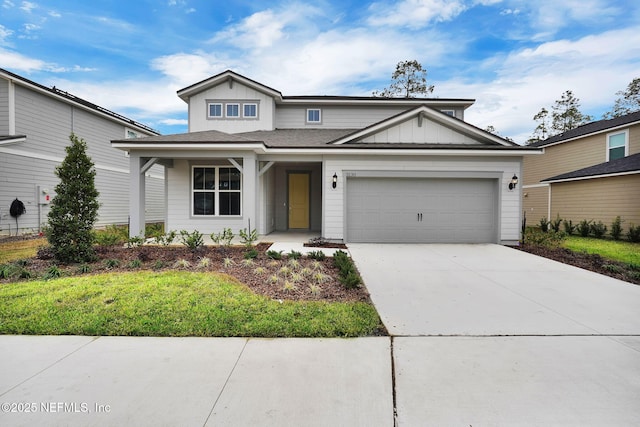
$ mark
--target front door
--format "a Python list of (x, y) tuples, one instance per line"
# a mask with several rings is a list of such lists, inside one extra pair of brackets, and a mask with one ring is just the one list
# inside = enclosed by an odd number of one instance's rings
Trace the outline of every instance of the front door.
[(289, 208), (288, 215), (288, 229), (309, 229), (309, 183), (310, 185), (309, 173), (288, 173), (288, 204)]

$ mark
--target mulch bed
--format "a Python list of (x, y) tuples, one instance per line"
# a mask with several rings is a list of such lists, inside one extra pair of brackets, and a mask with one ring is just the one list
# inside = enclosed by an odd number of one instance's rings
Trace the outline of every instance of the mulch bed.
[[(312, 276), (302, 280), (299, 276), (297, 281), (289, 275), (286, 276), (295, 287), (284, 290), (285, 276), (280, 270), (283, 266), (289, 266), (289, 259), (285, 256), (280, 260), (272, 260), (265, 255), (271, 243), (260, 243), (255, 247), (259, 254), (253, 261), (252, 265), (243, 264), (246, 248), (238, 246), (222, 247), (206, 246), (194, 251), (182, 246), (146, 246), (131, 248), (116, 246), (103, 246), (97, 247), (98, 260), (88, 264), (91, 274), (110, 272), (136, 271), (142, 269), (159, 271), (175, 269), (198, 272), (218, 272), (228, 274), (246, 285), (255, 292), (275, 300), (311, 300), (333, 302), (359, 301), (371, 303), (369, 294), (364, 286), (354, 289), (346, 289), (338, 280), (338, 271), (333, 265), (333, 258), (328, 257), (315, 265), (313, 259), (303, 257), (298, 260), (300, 265), (291, 269), (300, 272), (306, 267), (314, 272), (321, 272), (324, 276), (322, 282), (318, 283)], [(51, 266), (56, 265), (67, 276), (78, 275), (79, 265), (60, 265), (55, 262), (47, 251), (41, 249), (36, 258), (29, 259), (25, 268), (32, 272), (33, 278), (42, 278)], [(204, 257), (209, 259), (209, 266), (203, 267), (198, 265)], [(320, 289), (315, 294), (311, 292), (310, 284), (318, 285)], [(186, 261), (191, 265), (187, 267), (175, 265), (179, 261)], [(278, 275), (278, 282), (274, 284), (269, 280), (272, 275)], [(141, 264), (138, 268), (129, 265), (135, 260), (139, 260)], [(117, 260), (118, 265), (110, 267), (106, 265), (112, 260)], [(254, 271), (261, 266), (265, 271), (259, 274)], [(225, 259), (231, 259), (230, 263), (225, 263)], [(1, 283), (9, 280), (0, 280)]]
[(609, 260), (601, 257), (600, 255), (575, 252), (565, 248), (555, 248), (538, 245), (525, 244), (514, 248), (530, 253), (591, 271), (628, 282), (640, 285), (640, 271), (628, 264)]

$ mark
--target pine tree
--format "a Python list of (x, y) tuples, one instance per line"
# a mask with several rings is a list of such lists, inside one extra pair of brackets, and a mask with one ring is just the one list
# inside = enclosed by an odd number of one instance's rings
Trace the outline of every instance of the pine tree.
[(581, 113), (579, 109), (580, 106), (579, 99), (574, 96), (571, 90), (567, 90), (562, 95), (561, 99), (556, 101), (552, 108), (552, 122), (551, 127), (553, 135), (559, 134), (575, 128), (584, 124), (592, 120), (592, 117)]
[(51, 246), (55, 257), (58, 261), (66, 263), (73, 262), (87, 262), (95, 259), (93, 226), (97, 218), (99, 204), (97, 199), (99, 194), (95, 187), (95, 177), (96, 173), (93, 163), (86, 153), (87, 143), (72, 133), (70, 137), (71, 144), (65, 148), (67, 154), (62, 163), (56, 168), (55, 173), (60, 179), (60, 183), (54, 188), (56, 194), (51, 203), (51, 209), (48, 215), (49, 225), (47, 231), (47, 238)]
[(629, 114), (636, 111), (640, 111), (640, 78), (634, 78), (627, 87), (625, 91), (619, 91), (615, 93), (620, 97), (615, 102), (612, 111), (605, 113), (603, 118), (610, 119)]
[(534, 131), (532, 137), (526, 142), (529, 144), (544, 140), (549, 136), (548, 121), (548, 110), (544, 107), (532, 118), (539, 123), (538, 124)]
[(372, 96), (381, 97), (398, 97), (411, 98), (417, 96), (415, 94), (426, 95), (434, 91), (434, 85), (428, 85), (426, 80), (427, 72), (417, 60), (410, 61), (401, 61), (396, 65), (396, 69), (392, 75), (392, 82), (390, 86), (380, 91), (374, 91)]

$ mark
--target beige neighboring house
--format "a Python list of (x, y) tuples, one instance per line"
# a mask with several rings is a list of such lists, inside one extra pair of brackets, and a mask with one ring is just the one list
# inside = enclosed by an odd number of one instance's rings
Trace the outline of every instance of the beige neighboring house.
[(523, 163), (523, 205), (529, 225), (537, 224), (543, 216), (553, 220), (558, 215), (575, 223), (584, 219), (600, 221), (609, 226), (616, 216), (621, 216), (625, 231), (631, 224), (640, 225), (640, 111), (617, 118), (593, 122), (531, 145), (545, 150), (541, 156), (525, 156)]

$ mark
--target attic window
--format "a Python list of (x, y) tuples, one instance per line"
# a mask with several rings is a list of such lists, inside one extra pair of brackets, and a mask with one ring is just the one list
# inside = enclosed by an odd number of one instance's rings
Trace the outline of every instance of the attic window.
[(208, 104), (208, 117), (213, 118), (221, 118), (222, 116), (223, 107), (221, 103), (212, 103)]
[(441, 110), (441, 112), (449, 116), (454, 117), (455, 117), (455, 111), (453, 110)]
[(319, 109), (307, 109), (307, 112), (306, 123), (318, 124), (321, 123), (321, 110)]
[(226, 104), (226, 117), (231, 118), (235, 118), (240, 117), (240, 104), (234, 103), (230, 103)]
[(607, 161), (609, 161), (623, 158), (628, 155), (628, 131), (624, 130), (626, 131), (615, 133), (611, 133), (607, 135)]

